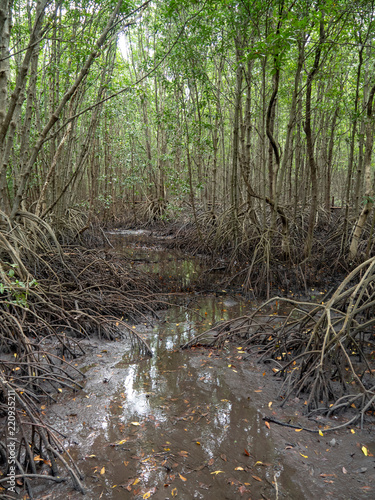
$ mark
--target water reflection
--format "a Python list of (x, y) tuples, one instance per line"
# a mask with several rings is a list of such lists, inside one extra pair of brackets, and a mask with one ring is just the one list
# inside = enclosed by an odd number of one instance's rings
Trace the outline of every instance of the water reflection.
[[(62, 419), (56, 423), (59, 429), (72, 437), (74, 444), (70, 451), (77, 456), (93, 457), (79, 463), (85, 473), (88, 498), (109, 498), (114, 500), (128, 498), (147, 498), (148, 491), (159, 490), (155, 498), (163, 499), (178, 495), (180, 499), (205, 498), (239, 498), (239, 487), (245, 488), (244, 470), (254, 464), (254, 459), (243, 455), (243, 449), (250, 449), (257, 460), (274, 462), (275, 452), (256, 408), (248, 405), (248, 399), (253, 390), (248, 364), (244, 370), (239, 359), (235, 371), (229, 368), (225, 357), (215, 351), (179, 351), (179, 346), (221, 320), (239, 316), (249, 312), (254, 305), (238, 296), (232, 296), (223, 291), (221, 297), (211, 296), (185, 295), (191, 307), (175, 306), (160, 314), (161, 320), (157, 326), (137, 325), (137, 330), (146, 338), (155, 356), (137, 360), (128, 343), (122, 342), (106, 345), (106, 355), (100, 358), (100, 363), (95, 363), (97, 354), (93, 353), (93, 359), (85, 362), (88, 380), (84, 391), (65, 401), (60, 413), (74, 411), (75, 419)], [(123, 236), (111, 236), (118, 250), (125, 251), (135, 259), (147, 257), (149, 261), (138, 265), (154, 272), (179, 276), (187, 282), (202, 269), (196, 258), (186, 259), (167, 252), (155, 252), (144, 246), (149, 236), (147, 232), (128, 232), (126, 242)], [(253, 486), (252, 493), (269, 498), (272, 487), (270, 482)], [(56, 488), (55, 500), (65, 499), (68, 486), (60, 485)], [(300, 498), (298, 490), (293, 498)]]

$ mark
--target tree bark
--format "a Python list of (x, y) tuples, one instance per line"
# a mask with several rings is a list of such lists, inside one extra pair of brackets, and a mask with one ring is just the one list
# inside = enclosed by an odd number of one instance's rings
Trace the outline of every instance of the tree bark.
[(374, 204), (373, 198), (374, 194), (372, 179), (371, 159), (374, 139), (373, 122), (373, 101), (375, 93), (375, 84), (371, 89), (369, 96), (367, 107), (366, 136), (365, 157), (364, 161), (365, 181), (365, 200), (363, 208), (358, 218), (354, 231), (349, 251), (349, 259), (354, 260), (357, 256), (360, 239), (369, 214)]

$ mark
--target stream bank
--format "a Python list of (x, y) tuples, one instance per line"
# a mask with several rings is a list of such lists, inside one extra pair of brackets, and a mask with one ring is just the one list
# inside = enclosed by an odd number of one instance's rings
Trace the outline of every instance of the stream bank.
[[(221, 295), (187, 294), (179, 301), (185, 305), (176, 305), (158, 314), (159, 320), (150, 319), (134, 326), (151, 346), (153, 357), (142, 357), (133, 350), (129, 341), (107, 342), (96, 340), (84, 341), (86, 355), (75, 363), (86, 373), (85, 388), (77, 393), (63, 393), (58, 396), (58, 402), (44, 410), (50, 423), (68, 438), (66, 444), (84, 474), (87, 498), (130, 499), (152, 498), (253, 499), (359, 499), (374, 497), (374, 457), (364, 455), (360, 448), (365, 445), (371, 454), (375, 454), (374, 429), (349, 429), (321, 436), (271, 424), (267, 427), (262, 417), (271, 415), (281, 420), (312, 427), (301, 414), (301, 400), (292, 400), (281, 410), (277, 396), (279, 380), (271, 375), (271, 368), (248, 360), (241, 347), (227, 343), (222, 350), (206, 349), (179, 351), (178, 347), (219, 320), (237, 317), (258, 305), (223, 289)], [(156, 273), (172, 283), (179, 278), (188, 289), (190, 279), (205, 270), (205, 264), (197, 259), (163, 251), (162, 247), (148, 246), (150, 234), (109, 235), (115, 250), (133, 258), (133, 265)], [(67, 482), (52, 487), (48, 494), (41, 485), (40, 499), (75, 499), (81, 497)]]

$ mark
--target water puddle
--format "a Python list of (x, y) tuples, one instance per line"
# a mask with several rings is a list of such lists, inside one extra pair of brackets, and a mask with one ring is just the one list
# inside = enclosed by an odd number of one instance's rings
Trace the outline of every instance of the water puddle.
[[(223, 292), (221, 297), (186, 294), (187, 307), (175, 306), (161, 313), (158, 323), (134, 325), (152, 347), (153, 357), (140, 357), (131, 347), (127, 340), (109, 343), (93, 340), (87, 343), (87, 356), (76, 365), (83, 367), (87, 379), (83, 391), (59, 395), (58, 403), (50, 407), (47, 414), (50, 423), (67, 437), (68, 449), (84, 473), (88, 499), (172, 499), (224, 499), (327, 498), (323, 496), (306, 496), (304, 485), (294, 481), (297, 472), (284, 457), (286, 441), (276, 447), (271, 430), (266, 427), (262, 418), (269, 404), (262, 366), (250, 365), (239, 346), (227, 344), (219, 351), (213, 349), (180, 351), (179, 346), (221, 319), (229, 319), (250, 311), (255, 305), (240, 297)], [(146, 248), (139, 250), (137, 240), (145, 234), (131, 234), (135, 241), (128, 242), (128, 235), (117, 236), (116, 248), (140, 255), (147, 251), (155, 273), (163, 272), (172, 265), (176, 273), (201, 272), (201, 264), (192, 259), (168, 260), (172, 254)], [(53, 486), (53, 500), (78, 499), (79, 495), (67, 483)], [(297, 446), (293, 441), (288, 448)], [(152, 265), (148, 261), (141, 266)]]
[(126, 256), (130, 261), (132, 266), (148, 273), (152, 273), (158, 275), (162, 279), (168, 281), (168, 279), (178, 279), (182, 286), (186, 287), (202, 273), (204, 269), (199, 259), (193, 256), (188, 257), (181, 252), (165, 250), (160, 244), (169, 237), (153, 235), (151, 231), (143, 230), (121, 230), (108, 233), (111, 243), (116, 251), (121, 254)]

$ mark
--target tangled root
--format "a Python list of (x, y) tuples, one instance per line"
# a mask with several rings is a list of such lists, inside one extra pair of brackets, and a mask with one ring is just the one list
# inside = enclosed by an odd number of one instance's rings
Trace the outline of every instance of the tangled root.
[(263, 303), (253, 314), (233, 320), (222, 322), (185, 344), (184, 348), (199, 344), (219, 346), (229, 339), (239, 340), (247, 351), (256, 351), (260, 356), (260, 361), (272, 363), (274, 372), (283, 379), (281, 394), (284, 404), (292, 394), (305, 396), (309, 414), (321, 413), (329, 416), (349, 409), (354, 416), (343, 425), (350, 425), (360, 420), (362, 427), (365, 415), (375, 411), (375, 393), (374, 362), (375, 345), (374, 338), (375, 316), (375, 257), (361, 264), (346, 277), (329, 299), (317, 304), (276, 297)]
[(128, 335), (143, 353), (151, 355), (151, 349), (142, 337), (126, 323), (151, 314), (162, 305), (158, 287), (152, 279), (142, 273), (134, 271), (128, 263), (121, 262), (105, 251), (95, 251), (76, 246), (60, 247), (53, 230), (43, 221), (31, 213), (21, 212), (16, 222), (11, 223), (4, 213), (0, 213), (0, 417), (2, 423), (0, 435), (0, 487), (9, 487), (9, 473), (16, 481), (16, 489), (25, 488), (32, 498), (31, 478), (55, 481), (64, 481), (70, 478), (76, 490), (83, 492), (80, 472), (61, 442), (56, 431), (45, 423), (40, 406), (54, 399), (54, 394), (65, 389), (77, 389), (81, 387), (79, 380), (85, 377), (70, 362), (85, 353), (79, 340), (95, 335), (110, 340)]

